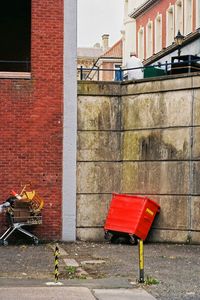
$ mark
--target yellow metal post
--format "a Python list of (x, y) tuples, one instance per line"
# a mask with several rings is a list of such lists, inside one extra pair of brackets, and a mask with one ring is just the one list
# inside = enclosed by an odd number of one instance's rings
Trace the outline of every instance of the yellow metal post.
[(138, 243), (139, 259), (139, 281), (140, 283), (144, 283), (144, 252), (143, 241), (139, 239)]
[(58, 245), (57, 244), (55, 250), (54, 255), (55, 259), (54, 260), (55, 266), (54, 273), (55, 283), (58, 283), (59, 272), (58, 269), (58, 265), (59, 251)]

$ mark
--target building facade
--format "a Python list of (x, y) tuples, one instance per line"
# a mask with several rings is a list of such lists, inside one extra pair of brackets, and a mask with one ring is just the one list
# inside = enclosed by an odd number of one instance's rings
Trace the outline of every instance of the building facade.
[(99, 57), (100, 57), (110, 48), (109, 45), (109, 34), (103, 34), (102, 37), (101, 43), (97, 43), (92, 47), (79, 47), (77, 50), (77, 66), (78, 70), (77, 75), (77, 79), (84, 80), (98, 80), (100, 79), (99, 74), (100, 73), (96, 72), (96, 68), (98, 68), (97, 64)]
[[(179, 29), (184, 36), (186, 36), (200, 27), (200, 0), (149, 0), (142, 3), (135, 9), (129, 14), (129, 18), (134, 19), (135, 25), (131, 27), (135, 29), (132, 35), (132, 50), (135, 51), (140, 59), (147, 59), (165, 48), (170, 46), (174, 42), (174, 38), (177, 34)], [(127, 53), (124, 53), (124, 57), (127, 57)], [(125, 34), (129, 31), (126, 29)]]
[[(89, 79), (88, 76), (90, 69), (93, 68), (94, 65), (99, 56), (103, 53), (103, 51), (99, 43), (99, 45), (89, 48), (91, 47), (85, 48), (87, 47), (81, 48), (81, 47), (77, 49), (77, 69), (78, 67), (77, 78), (79, 80), (85, 80)], [(94, 77), (93, 80), (97, 79), (95, 75), (95, 79)], [(81, 70), (82, 67), (82, 72)]]
[[(1, 141), (0, 145), (1, 157), (0, 191), (2, 203), (7, 198), (12, 189), (19, 193), (24, 185), (28, 183), (46, 200), (43, 212), (43, 224), (36, 229), (38, 236), (44, 239), (60, 239), (75, 240), (76, 192), (76, 53), (76, 1), (64, 0), (55, 1), (25, 0), (14, 1), (9, 0), (1, 6), (0, 21), (1, 25), (0, 33), (5, 42), (0, 51), (0, 96), (1, 104), (0, 115)], [(0, 228), (4, 230), (5, 216), (0, 214)]]
[(98, 75), (99, 80), (107, 81), (120, 80), (121, 80), (121, 74), (120, 70), (122, 63), (122, 41), (120, 38), (120, 40), (116, 42), (113, 46), (106, 51), (99, 57), (97, 63), (96, 61), (96, 66), (97, 66), (99, 70)]
[(198, 15), (196, 9), (199, 1), (191, 0), (180, 0), (166, 1), (162, 0), (158, 1), (153, 0), (145, 2), (143, 6), (139, 8), (132, 15), (136, 21), (136, 44), (138, 56), (142, 59), (146, 59), (156, 53), (169, 46), (174, 42), (174, 38), (177, 34), (179, 29), (185, 37), (199, 27)]
[(130, 56), (130, 52), (137, 52), (135, 39), (136, 33), (136, 22), (134, 18), (130, 17), (131, 13), (135, 10), (146, 1), (144, 0), (124, 0), (124, 12), (123, 29), (121, 33), (122, 33), (123, 48), (123, 66), (125, 66)]
[(102, 37), (102, 45), (98, 44), (91, 48), (77, 48), (77, 64), (78, 70), (77, 75), (78, 79), (85, 80), (93, 80), (93, 81), (97, 80), (106, 81), (121, 80), (121, 73), (120, 69), (122, 65), (122, 41), (121, 39), (114, 44), (110, 48), (109, 43), (109, 35), (105, 33)]

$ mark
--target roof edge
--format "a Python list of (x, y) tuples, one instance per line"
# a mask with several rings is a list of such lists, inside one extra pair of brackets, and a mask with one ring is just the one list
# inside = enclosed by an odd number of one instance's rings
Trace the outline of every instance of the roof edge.
[(131, 13), (128, 15), (132, 18), (136, 18), (140, 15), (146, 10), (149, 8), (155, 3), (161, 0), (147, 0), (146, 2), (141, 5), (135, 10)]
[[(178, 47), (174, 42), (172, 45), (168, 46), (168, 47), (161, 50), (161, 51), (150, 57), (143, 62), (146, 66), (153, 63), (159, 59), (160, 59), (173, 51), (174, 51), (179, 48)], [(191, 33), (187, 35), (183, 41), (182, 47), (186, 45), (192, 41), (195, 40), (200, 37), (200, 28), (198, 28), (198, 29)]]
[(102, 57), (103, 57), (107, 54), (115, 47), (122, 42), (122, 38), (121, 38), (116, 42), (108, 49), (101, 55), (99, 56)]

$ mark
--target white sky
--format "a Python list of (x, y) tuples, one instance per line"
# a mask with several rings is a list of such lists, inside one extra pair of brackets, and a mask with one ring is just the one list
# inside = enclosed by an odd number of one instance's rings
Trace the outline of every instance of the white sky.
[(121, 38), (120, 30), (123, 28), (123, 0), (78, 0), (78, 47), (92, 47), (96, 42), (101, 42), (101, 36), (106, 33), (110, 35), (110, 47)]

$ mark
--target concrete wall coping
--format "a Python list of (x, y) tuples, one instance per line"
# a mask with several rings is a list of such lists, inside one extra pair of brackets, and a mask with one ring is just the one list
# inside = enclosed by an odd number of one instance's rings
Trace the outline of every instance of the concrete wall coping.
[(78, 81), (78, 95), (81, 96), (81, 95), (88, 96), (86, 95), (93, 96), (121, 96), (121, 82), (117, 82), (99, 81)]
[(189, 74), (173, 75), (158, 77), (150, 78), (146, 78), (141, 80), (121, 82), (91, 81), (90, 82), (86, 81), (78, 81), (78, 96), (86, 96), (88, 95), (93, 96), (128, 96), (133, 94), (135, 95), (139, 94), (156, 93), (165, 92), (170, 91), (191, 89), (200, 88), (200, 74), (198, 73)]

